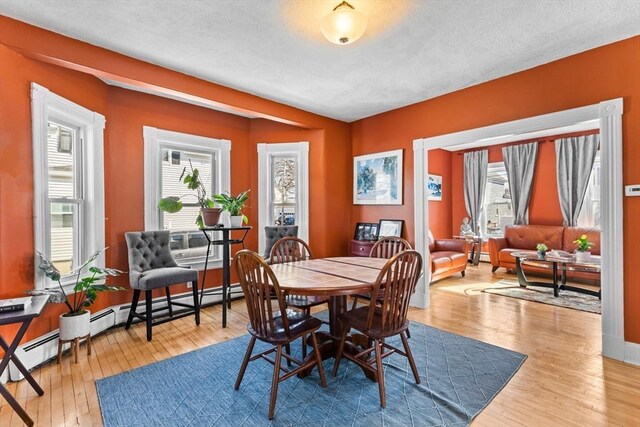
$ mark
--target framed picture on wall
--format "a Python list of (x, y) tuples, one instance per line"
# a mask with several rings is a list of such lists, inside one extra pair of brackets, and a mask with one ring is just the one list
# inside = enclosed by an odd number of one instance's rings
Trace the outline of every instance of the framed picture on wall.
[(403, 188), (402, 184), (403, 156), (403, 149), (364, 155), (354, 157), (354, 204), (371, 205), (401, 205)]
[(379, 221), (378, 230), (378, 237), (387, 237), (391, 236), (396, 237), (401, 237), (403, 230), (404, 220), (383, 219)]
[(442, 201), (442, 176), (429, 174), (427, 178), (427, 184), (426, 182), (428, 197), (429, 201)]
[(355, 229), (354, 236), (354, 240), (377, 240), (378, 236), (378, 223), (366, 223), (358, 222)]

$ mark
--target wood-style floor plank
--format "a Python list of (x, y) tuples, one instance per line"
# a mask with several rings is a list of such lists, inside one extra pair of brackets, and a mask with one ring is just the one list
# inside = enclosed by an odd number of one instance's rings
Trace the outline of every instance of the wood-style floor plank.
[[(583, 426), (587, 425), (638, 426), (640, 418), (640, 368), (601, 357), (600, 315), (483, 293), (481, 289), (493, 285), (502, 278), (516, 278), (503, 272), (491, 273), (489, 265), (482, 264), (477, 267), (469, 266), (466, 278), (455, 276), (431, 286), (431, 307), (425, 310), (412, 309), (409, 315), (411, 319), (448, 331), (527, 354), (528, 358), (518, 372), (474, 422), (473, 426)], [(195, 326), (193, 317), (187, 317), (155, 327), (152, 342), (148, 344), (144, 324), (136, 324), (127, 332), (121, 326), (93, 338), (93, 355), (87, 358), (86, 345), (82, 345), (78, 364), (74, 364), (70, 352), (65, 353), (61, 364), (52, 361), (34, 370), (34, 376), (46, 392), (40, 398), (25, 381), (7, 384), (8, 388), (26, 408), (38, 426), (102, 426), (102, 421), (94, 380), (113, 375), (245, 334), (247, 319), (244, 301), (236, 301), (228, 314), (228, 328), (221, 328), (221, 306), (203, 309), (200, 326)], [(22, 422), (3, 399), (0, 403), (0, 426), (21, 426)]]

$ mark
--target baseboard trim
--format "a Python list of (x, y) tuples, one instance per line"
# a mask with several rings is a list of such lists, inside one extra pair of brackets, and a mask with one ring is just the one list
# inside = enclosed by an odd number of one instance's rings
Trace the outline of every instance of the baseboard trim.
[(624, 349), (624, 362), (635, 365), (640, 366), (640, 344), (631, 342), (625, 342)]
[[(59, 330), (56, 329), (21, 345), (17, 348), (15, 353), (27, 370), (31, 370), (57, 357), (57, 350)], [(91, 315), (91, 335), (94, 337), (105, 331), (114, 327), (122, 327), (126, 322), (131, 304), (127, 303), (106, 308)], [(8, 368), (0, 377), (0, 384), (9, 381), (19, 381), (24, 377), (11, 361)], [(202, 300), (202, 305), (207, 306), (222, 303), (222, 294), (205, 295)], [(184, 299), (191, 302), (193, 292), (189, 292), (172, 295), (172, 300), (179, 300)], [(164, 296), (153, 300), (154, 309), (168, 306)], [(240, 288), (239, 284), (235, 284), (230, 287), (231, 292), (237, 292)], [(138, 306), (139, 311), (144, 309), (144, 299)], [(70, 349), (70, 344), (65, 344), (63, 351)], [(83, 344), (81, 351), (85, 350)]]

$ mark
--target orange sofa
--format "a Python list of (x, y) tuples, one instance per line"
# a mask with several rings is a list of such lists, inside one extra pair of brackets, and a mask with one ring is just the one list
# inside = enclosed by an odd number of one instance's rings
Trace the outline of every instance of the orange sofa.
[(469, 248), (466, 240), (452, 239), (435, 239), (429, 230), (429, 244), (431, 271), (431, 283), (459, 272), (464, 278), (466, 269), (468, 262), (468, 254)]
[[(545, 243), (550, 250), (554, 249), (574, 253), (575, 247), (573, 241), (579, 238), (582, 234), (586, 234), (589, 241), (595, 243), (591, 250), (592, 255), (600, 256), (600, 230), (592, 228), (535, 225), (513, 225), (505, 226), (504, 238), (489, 238), (489, 254), (493, 272), (502, 267), (508, 270), (515, 270), (515, 259), (511, 254), (516, 251), (527, 250), (535, 251), (537, 243)], [(595, 272), (569, 272), (568, 277), (573, 277), (594, 280), (600, 280), (600, 274)], [(525, 266), (525, 272), (549, 273), (548, 269)]]

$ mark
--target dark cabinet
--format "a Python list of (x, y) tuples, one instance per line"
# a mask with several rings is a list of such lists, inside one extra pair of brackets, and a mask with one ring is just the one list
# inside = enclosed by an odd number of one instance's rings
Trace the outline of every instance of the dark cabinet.
[(370, 254), (372, 248), (376, 241), (367, 241), (357, 240), (351, 239), (351, 250), (350, 252), (351, 256), (357, 256), (368, 257)]

